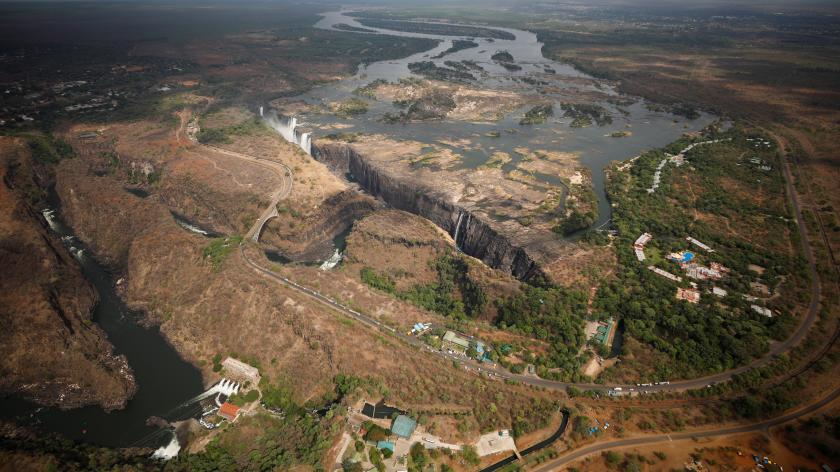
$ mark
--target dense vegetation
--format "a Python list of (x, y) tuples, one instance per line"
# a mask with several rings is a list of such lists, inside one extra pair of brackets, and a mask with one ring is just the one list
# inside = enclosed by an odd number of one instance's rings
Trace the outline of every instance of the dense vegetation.
[(255, 117), (230, 126), (219, 128), (206, 128), (202, 127), (198, 132), (196, 137), (201, 144), (227, 144), (231, 142), (230, 136), (244, 136), (253, 135), (262, 132), (266, 132), (268, 130), (259, 118)]
[(491, 60), (498, 62), (506, 62), (510, 63), (514, 61), (513, 56), (507, 51), (498, 51), (491, 56)]
[[(710, 131), (708, 139), (720, 139), (724, 142), (698, 146), (685, 155), (691, 166), (665, 166), (662, 186), (653, 194), (647, 193), (655, 168), (667, 152), (676, 154), (691, 141), (683, 139), (665, 148), (643, 154), (628, 171), (613, 170), (610, 174), (609, 195), (614, 205), (613, 222), (620, 235), (616, 242), (621, 269), (617, 278), (601, 286), (594, 304), (596, 315), (603, 317), (619, 314), (626, 322), (627, 334), (648, 344), (675, 362), (656, 364), (654, 377), (661, 379), (687, 377), (734, 367), (764, 353), (771, 338), (781, 339), (789, 334), (794, 322), (790, 314), (807, 281), (801, 261), (789, 255), (789, 238), (796, 238), (796, 223), (786, 220), (787, 212), (784, 200), (784, 182), (779, 171), (775, 148), (761, 145), (738, 127), (726, 132)], [(688, 279), (678, 284), (655, 274), (645, 267), (652, 263), (676, 274), (682, 270), (675, 263), (664, 259), (663, 255), (675, 250), (688, 249), (685, 237), (690, 235), (716, 248), (714, 253), (701, 252), (697, 256), (704, 262), (718, 262), (731, 269), (730, 274), (714, 284), (727, 290), (728, 296), (720, 298), (708, 294), (712, 281), (697, 281), (702, 295), (699, 305), (674, 299), (677, 286), (688, 287)], [(645, 249), (649, 259), (640, 264), (633, 255), (632, 242), (643, 232), (650, 232), (655, 238)], [(778, 296), (749, 302), (744, 296), (754, 294), (750, 282), (760, 282), (779, 291)], [(777, 313), (773, 318), (763, 317), (749, 309), (752, 303), (766, 304)], [(737, 232), (708, 221), (728, 221), (738, 225)], [(763, 267), (762, 275), (750, 270), (749, 263)], [(770, 164), (771, 170), (763, 170), (752, 161)]]
[(413, 73), (434, 80), (446, 81), (460, 83), (474, 81), (475, 77), (471, 74), (462, 70), (453, 69), (445, 67), (441, 67), (430, 61), (422, 61), (408, 64), (408, 68)]
[(599, 126), (603, 126), (612, 123), (612, 118), (603, 106), (592, 104), (584, 104), (564, 103), (560, 105), (564, 112), (564, 116), (574, 118), (570, 126), (575, 128), (590, 126), (593, 121)]
[(474, 317), (481, 313), (487, 302), (486, 294), (480, 286), (469, 277), (469, 266), (463, 258), (451, 254), (445, 255), (433, 262), (433, 266), (438, 275), (437, 281), (425, 284), (418, 284), (398, 293), (395, 281), (389, 274), (379, 273), (369, 267), (363, 267), (360, 272), (362, 281), (373, 288), (395, 295), (404, 300), (428, 310), (458, 319), (464, 319), (468, 317)]
[(463, 50), (477, 47), (480, 45), (474, 41), (468, 40), (453, 40), (452, 44), (449, 48), (436, 55), (432, 58), (438, 59), (450, 54)]
[[(498, 313), (497, 324), (503, 329), (507, 328), (522, 334), (546, 341), (550, 344), (549, 352), (544, 356), (538, 356), (533, 360), (541, 376), (565, 379), (577, 379), (579, 364), (577, 357), (579, 348), (585, 341), (584, 337), (582, 315), (586, 312), (587, 294), (581, 291), (560, 287), (539, 287), (524, 285), (522, 292), (509, 298), (496, 301)], [(551, 373), (549, 369), (561, 369)]]
[(242, 239), (242, 236), (233, 236), (229, 237), (224, 237), (216, 238), (202, 250), (202, 255), (204, 260), (210, 263), (214, 270), (218, 270), (224, 261), (234, 249), (238, 246)]
[(551, 103), (537, 105), (528, 110), (518, 124), (523, 125), (541, 124), (545, 123), (548, 118), (553, 115), (553, 107)]

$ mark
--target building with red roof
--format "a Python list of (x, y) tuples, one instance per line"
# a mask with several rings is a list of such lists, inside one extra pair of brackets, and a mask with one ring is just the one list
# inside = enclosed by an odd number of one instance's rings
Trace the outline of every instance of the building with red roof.
[(221, 406), (218, 413), (220, 416), (232, 422), (236, 419), (241, 408), (228, 402), (224, 402)]

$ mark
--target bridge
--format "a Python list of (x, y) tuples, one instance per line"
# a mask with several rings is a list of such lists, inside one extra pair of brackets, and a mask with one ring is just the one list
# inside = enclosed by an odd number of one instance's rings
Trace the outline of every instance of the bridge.
[(189, 141), (193, 144), (210, 151), (250, 162), (268, 169), (277, 175), (281, 182), (280, 187), (271, 194), (271, 202), (247, 232), (244, 238), (258, 242), (265, 225), (270, 219), (280, 216), (276, 205), (291, 194), (293, 181), (291, 168), (277, 161), (252, 156), (210, 145), (199, 143), (196, 138), (198, 127), (196, 123), (189, 123), (188, 112), (180, 114), (181, 124), (176, 132), (176, 140), (182, 143), (181, 134), (186, 134)]

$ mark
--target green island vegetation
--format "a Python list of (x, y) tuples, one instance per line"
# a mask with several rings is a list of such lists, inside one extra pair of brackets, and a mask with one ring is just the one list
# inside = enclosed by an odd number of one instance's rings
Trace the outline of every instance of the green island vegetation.
[(474, 41), (468, 40), (462, 40), (458, 39), (452, 41), (452, 45), (448, 48), (440, 53), (431, 58), (439, 59), (445, 56), (462, 50), (474, 48), (480, 45)]
[(507, 62), (509, 63), (514, 61), (513, 57), (508, 51), (502, 50), (504, 51), (498, 51), (491, 56), (491, 60), (498, 62)]
[(462, 70), (458, 70), (450, 68), (438, 66), (431, 61), (422, 61), (408, 64), (408, 69), (413, 73), (427, 78), (432, 80), (436, 80), (460, 83), (475, 81), (475, 77), (471, 74)]
[(570, 126), (576, 128), (591, 126), (593, 121), (599, 126), (604, 126), (612, 123), (612, 118), (607, 110), (602, 106), (594, 104), (584, 104), (562, 103), (561, 108), (564, 112), (563, 116), (573, 118), (573, 120)]
[(624, 130), (620, 131), (617, 131), (610, 133), (609, 137), (616, 138), (629, 137), (631, 134), (631, 132)]
[(347, 118), (367, 113), (368, 109), (368, 104), (366, 101), (353, 97), (339, 103), (334, 106), (334, 112), (337, 116)]
[(372, 99), (376, 99), (376, 90), (379, 86), (386, 85), (390, 82), (384, 79), (376, 79), (354, 90), (353, 93), (360, 96)]
[(454, 254), (448, 254), (441, 257), (432, 263), (438, 275), (437, 281), (425, 284), (417, 284), (406, 290), (398, 292), (396, 288), (396, 282), (389, 274), (379, 273), (368, 267), (363, 267), (360, 272), (362, 281), (373, 288), (388, 293), (425, 309), (459, 320), (477, 316), (484, 308), (487, 302), (487, 297), (483, 289), (473, 280), (469, 276), (469, 266), (463, 258)]
[[(770, 339), (782, 339), (790, 333), (796, 322), (790, 313), (805, 297), (808, 279), (802, 258), (789, 254), (790, 243), (798, 238), (796, 224), (790, 220), (785, 200), (784, 181), (780, 171), (776, 147), (756, 146), (762, 138), (736, 126), (727, 131), (708, 130), (702, 140), (716, 139), (722, 142), (697, 146), (685, 155), (689, 165), (664, 167), (661, 187), (654, 193), (648, 193), (655, 169), (667, 153), (678, 154), (692, 139), (683, 138), (662, 149), (645, 152), (629, 170), (610, 169), (608, 191), (614, 206), (613, 223), (619, 235), (615, 243), (621, 267), (616, 278), (601, 285), (593, 306), (595, 315), (601, 318), (618, 315), (626, 321), (626, 335), (642, 341), (673, 361), (661, 362), (654, 367), (656, 378), (687, 378), (735, 367), (766, 352)], [(652, 264), (677, 275), (682, 270), (676, 263), (663, 257), (667, 252), (691, 249), (703, 263), (720, 263), (729, 269), (728, 275), (717, 281), (697, 280), (698, 288), (703, 294), (698, 304), (674, 299), (677, 287), (688, 287), (688, 279), (675, 283), (645, 268)], [(645, 249), (650, 258), (642, 264), (635, 259), (632, 244), (644, 232), (652, 234), (654, 239)], [(751, 302), (745, 297), (756, 295), (751, 283), (761, 283), (777, 295)], [(688, 246), (686, 236), (695, 237), (714, 248), (713, 254)], [(750, 308), (755, 302), (764, 305), (774, 311), (773, 317), (762, 316)], [(714, 284), (729, 293), (721, 298), (707, 293)], [(739, 230), (732, 232), (722, 221), (738, 222)], [(608, 368), (604, 377), (609, 380), (612, 372)], [(762, 267), (758, 273), (750, 267)]]
[(434, 88), (426, 91), (418, 98), (408, 101), (395, 101), (393, 106), (405, 109), (398, 113), (386, 113), (382, 120), (387, 123), (395, 123), (413, 121), (440, 120), (446, 117), (448, 113), (455, 109), (456, 105), (451, 91), (443, 90)]
[(479, 37), (497, 39), (512, 40), (516, 37), (510, 32), (493, 29), (471, 26), (452, 24), (426, 23), (406, 21), (399, 21), (377, 18), (371, 18), (368, 12), (359, 12), (351, 15), (358, 17), (357, 21), (363, 25), (375, 28), (379, 28), (407, 32), (451, 36)]
[(545, 123), (549, 117), (553, 116), (553, 105), (549, 103), (537, 105), (528, 110), (519, 122), (520, 125), (529, 125)]
[(210, 263), (214, 270), (218, 270), (227, 257), (236, 249), (243, 239), (241, 236), (236, 235), (237, 236), (214, 238), (211, 243), (204, 247), (202, 251), (203, 260)]

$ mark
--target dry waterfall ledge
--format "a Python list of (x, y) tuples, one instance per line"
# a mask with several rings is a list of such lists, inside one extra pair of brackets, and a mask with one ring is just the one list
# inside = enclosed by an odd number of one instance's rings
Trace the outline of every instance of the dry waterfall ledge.
[(509, 273), (518, 279), (530, 282), (538, 282), (548, 279), (539, 262), (549, 262), (552, 255), (556, 258), (558, 254), (550, 249), (568, 245), (551, 234), (556, 241), (546, 245), (544, 238), (529, 245), (527, 240), (520, 244), (511, 235), (507, 235), (471, 211), (452, 202), (446, 196), (420, 183), (398, 178), (358, 152), (348, 143), (316, 142), (312, 144), (312, 156), (326, 165), (334, 172), (343, 176), (350, 174), (364, 190), (395, 208), (413, 213), (430, 220), (451, 235), (460, 249), (467, 254), (481, 260), (489, 266)]

